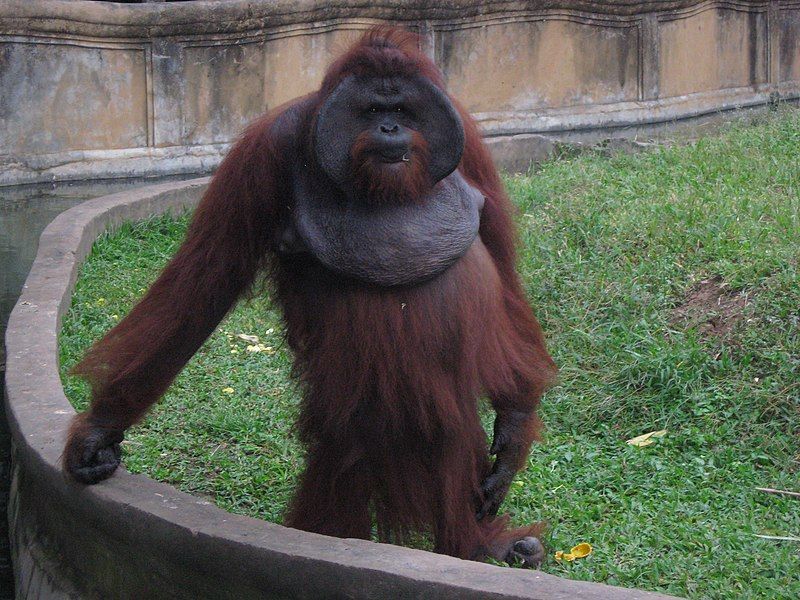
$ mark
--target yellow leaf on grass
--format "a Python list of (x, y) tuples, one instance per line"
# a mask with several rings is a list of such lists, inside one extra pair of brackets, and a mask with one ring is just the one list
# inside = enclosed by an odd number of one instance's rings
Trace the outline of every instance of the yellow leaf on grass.
[(226, 394), (233, 394), (235, 390), (231, 387), (227, 387), (222, 389), (222, 392)]
[(251, 343), (256, 344), (260, 341), (259, 340), (258, 336), (245, 334), (237, 334), (236, 338), (237, 337), (243, 340)]
[(587, 556), (592, 553), (592, 546), (588, 543), (583, 542), (577, 545), (571, 549), (570, 553), (576, 558), (583, 558)]
[(667, 434), (667, 430), (659, 430), (646, 433), (627, 440), (626, 443), (637, 447), (643, 447), (648, 446), (654, 443), (654, 438), (662, 437)]
[(571, 562), (577, 559), (584, 558), (592, 553), (592, 546), (588, 543), (583, 542), (573, 547), (568, 553), (561, 551), (557, 551), (554, 556), (557, 561), (564, 561)]
[(263, 345), (265, 344), (260, 343), (253, 345), (248, 345), (247, 348), (248, 351), (253, 353), (264, 352), (271, 355), (275, 353), (274, 347)]

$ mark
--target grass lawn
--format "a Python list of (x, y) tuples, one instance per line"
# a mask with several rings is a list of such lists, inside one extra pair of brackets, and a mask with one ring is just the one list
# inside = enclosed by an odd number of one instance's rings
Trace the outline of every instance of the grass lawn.
[[(548, 520), (550, 557), (542, 569), (559, 575), (698, 598), (800, 598), (800, 542), (759, 539), (754, 534), (800, 537), (800, 500), (755, 491), (756, 486), (800, 491), (800, 111), (788, 108), (687, 145), (660, 148), (637, 155), (586, 154), (550, 161), (528, 176), (508, 178), (507, 185), (518, 208), (521, 248), (519, 269), (561, 372), (560, 384), (546, 395), (541, 411), (547, 430), (545, 442), (533, 448), (527, 468), (519, 474), (505, 505), (516, 523)], [(302, 450), (291, 433), (300, 391), (288, 377), (291, 356), (283, 341), (279, 315), (266, 297), (239, 305), (201, 349), (147, 420), (130, 432), (124, 446), (126, 467), (211, 500), (227, 510), (279, 522), (302, 466)], [(127, 312), (179, 244), (187, 221), (159, 218), (101, 237), (83, 270), (60, 336), (65, 389), (77, 409), (87, 405), (87, 386), (66, 373), (88, 345)], [(595, 552), (570, 564), (554, 561), (552, 552), (569, 548), (588, 541)], [(625, 440), (655, 430), (667, 430), (648, 447), (634, 447)]]

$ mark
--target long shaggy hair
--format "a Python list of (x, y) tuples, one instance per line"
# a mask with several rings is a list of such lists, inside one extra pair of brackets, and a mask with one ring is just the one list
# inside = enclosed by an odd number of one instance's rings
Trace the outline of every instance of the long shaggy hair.
[(358, 193), (368, 200), (377, 204), (414, 202), (422, 199), (432, 187), (428, 167), (430, 158), (426, 141), (420, 133), (414, 131), (412, 134), (411, 149), (400, 162), (383, 162), (376, 151), (373, 138), (368, 131), (360, 134), (353, 145), (351, 153), (352, 177), (353, 184)]
[(420, 51), (421, 39), (412, 32), (382, 25), (369, 30), (346, 52), (331, 64), (322, 82), (319, 93), (323, 99), (328, 96), (345, 77), (351, 75), (363, 75), (379, 77), (422, 76), (438, 87), (444, 89), (444, 81), (441, 73), (434, 63)]

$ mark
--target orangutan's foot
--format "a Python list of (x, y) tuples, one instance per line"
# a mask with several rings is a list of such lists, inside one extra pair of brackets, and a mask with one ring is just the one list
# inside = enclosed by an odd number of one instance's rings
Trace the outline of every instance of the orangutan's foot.
[(528, 536), (521, 539), (514, 543), (505, 558), (505, 562), (512, 566), (518, 566), (524, 568), (538, 568), (543, 560), (545, 555), (544, 547), (538, 538), (532, 536)]

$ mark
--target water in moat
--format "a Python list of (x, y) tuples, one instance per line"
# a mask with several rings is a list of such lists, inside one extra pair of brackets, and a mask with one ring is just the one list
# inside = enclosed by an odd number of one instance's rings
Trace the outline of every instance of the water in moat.
[[(11, 311), (18, 298), (37, 251), (39, 237), (44, 228), (60, 213), (88, 199), (157, 183), (195, 177), (200, 175), (188, 175), (182, 177), (113, 180), (46, 184), (5, 187), (0, 187), (0, 337), (1, 341), (4, 337), (6, 324)], [(0, 343), (0, 367), (4, 362), (5, 352)]]

